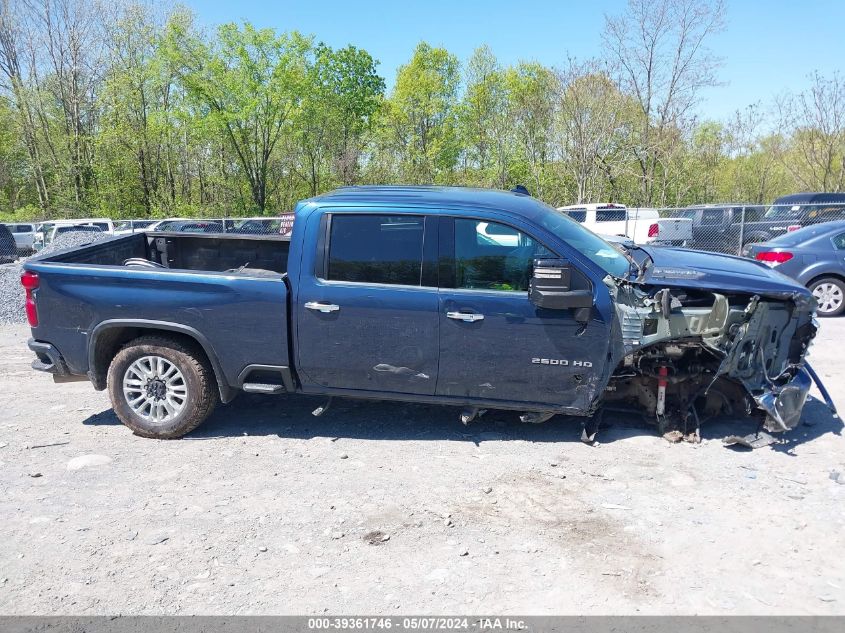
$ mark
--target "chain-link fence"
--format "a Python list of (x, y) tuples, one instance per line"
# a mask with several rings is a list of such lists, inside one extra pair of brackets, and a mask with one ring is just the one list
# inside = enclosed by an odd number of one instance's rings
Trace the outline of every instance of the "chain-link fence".
[(76, 244), (85, 241), (83, 233), (92, 239), (115, 235), (125, 235), (146, 231), (165, 231), (200, 234), (289, 235), (292, 230), (294, 218), (293, 212), (275, 216), (232, 218), (183, 218), (116, 220), (107, 217), (50, 219), (42, 222), (24, 222), (0, 224), (0, 264), (31, 255), (51, 246), (57, 247), (72, 241)]
[(560, 208), (568, 215), (600, 235), (625, 237), (640, 245), (668, 245), (743, 256), (749, 245), (768, 241), (806, 226), (838, 220), (845, 220), (845, 194), (823, 194), (831, 199), (825, 202), (805, 202), (785, 199), (770, 205), (759, 205), (731, 203), (698, 205), (678, 208), (639, 208), (613, 204), (586, 204)]
[[(813, 195), (798, 194), (780, 199), (771, 205), (732, 203), (699, 205), (677, 208), (645, 208), (629, 207), (619, 204), (590, 204), (561, 207), (561, 211), (600, 235), (626, 238), (639, 245), (665, 245), (738, 255), (744, 255), (749, 244), (761, 243), (809, 225), (845, 219), (845, 194), (815, 194), (815, 198), (825, 196), (827, 201), (803, 201)], [(0, 227), (0, 264), (42, 250), (66, 233), (78, 234), (84, 232), (120, 235), (144, 231), (171, 231), (189, 233), (254, 235), (289, 235), (293, 227), (294, 213), (275, 216), (236, 218), (184, 218), (121, 220), (102, 218), (53, 219), (45, 222), (10, 223)]]

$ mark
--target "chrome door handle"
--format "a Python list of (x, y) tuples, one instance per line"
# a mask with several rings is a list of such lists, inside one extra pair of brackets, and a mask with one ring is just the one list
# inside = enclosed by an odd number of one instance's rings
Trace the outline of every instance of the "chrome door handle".
[(306, 309), (318, 311), (324, 313), (328, 313), (335, 312), (340, 310), (340, 305), (332, 304), (311, 301), (305, 303), (304, 306)]
[(471, 313), (452, 311), (448, 311), (446, 314), (447, 318), (464, 321), (465, 322), (474, 322), (479, 321), (484, 319), (484, 315), (476, 313)]

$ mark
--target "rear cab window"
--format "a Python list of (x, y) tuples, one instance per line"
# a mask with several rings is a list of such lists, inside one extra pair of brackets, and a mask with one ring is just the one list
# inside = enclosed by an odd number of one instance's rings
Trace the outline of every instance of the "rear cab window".
[(604, 209), (600, 208), (596, 210), (596, 222), (612, 222), (625, 221), (627, 218), (627, 210), (623, 208), (615, 209)]

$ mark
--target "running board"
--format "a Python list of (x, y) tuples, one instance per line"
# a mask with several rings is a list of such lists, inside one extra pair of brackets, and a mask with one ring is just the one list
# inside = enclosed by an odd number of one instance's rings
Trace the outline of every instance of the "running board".
[(282, 385), (255, 383), (244, 383), (242, 386), (243, 391), (248, 393), (269, 394), (267, 395), (277, 394), (285, 392), (285, 387)]

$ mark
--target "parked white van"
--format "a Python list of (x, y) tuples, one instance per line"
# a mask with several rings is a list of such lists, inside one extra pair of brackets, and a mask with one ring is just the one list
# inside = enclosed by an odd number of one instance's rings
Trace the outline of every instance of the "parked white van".
[(624, 205), (612, 203), (591, 203), (589, 204), (573, 205), (557, 208), (562, 212), (599, 235), (626, 237), (638, 244), (668, 245), (681, 246), (692, 239), (692, 221), (685, 218), (661, 218), (657, 208), (628, 208)]

